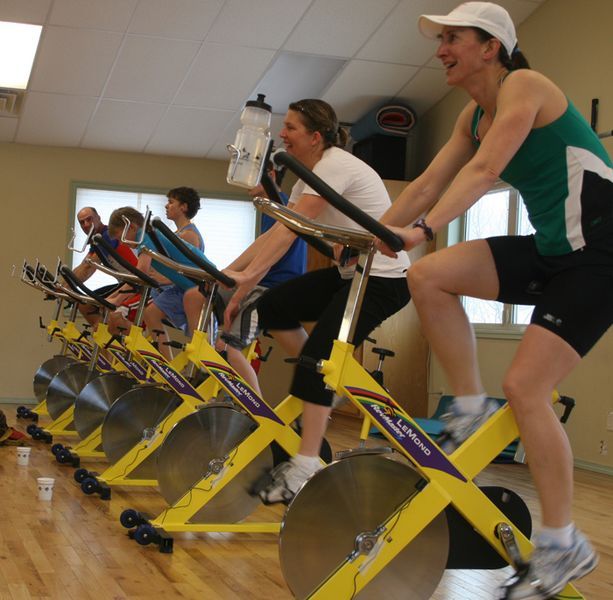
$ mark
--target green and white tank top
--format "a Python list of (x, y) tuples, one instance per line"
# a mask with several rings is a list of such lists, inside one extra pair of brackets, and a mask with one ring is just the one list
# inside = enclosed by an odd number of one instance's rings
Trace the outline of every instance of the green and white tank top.
[[(565, 254), (593, 244), (613, 248), (613, 163), (598, 137), (570, 100), (567, 109), (560, 117), (547, 126), (533, 129), (501, 175), (501, 179), (517, 189), (524, 200), (530, 220), (536, 231), (535, 239), (538, 250), (542, 255), (556, 255)], [(478, 106), (473, 116), (472, 135), (475, 143), (479, 144), (477, 129), (483, 110)]]

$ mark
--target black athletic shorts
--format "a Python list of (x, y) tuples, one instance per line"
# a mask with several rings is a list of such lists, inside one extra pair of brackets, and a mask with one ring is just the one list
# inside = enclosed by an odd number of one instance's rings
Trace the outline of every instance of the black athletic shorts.
[[(267, 291), (259, 300), (258, 313), (262, 329), (275, 330), (290, 330), (299, 328), (302, 322), (317, 321), (302, 351), (302, 356), (317, 360), (329, 358), (334, 339), (337, 339), (352, 279), (341, 279), (337, 267), (331, 267), (310, 272), (279, 285)], [(406, 278), (388, 278), (371, 276), (368, 281), (352, 343), (357, 347), (373, 329), (408, 303), (410, 299)], [(291, 394), (307, 402), (328, 406), (332, 404), (332, 392), (325, 388), (322, 375), (310, 368), (297, 364), (290, 390)]]
[(498, 275), (500, 287), (498, 301), (511, 304), (534, 305), (531, 323), (539, 325), (558, 335), (574, 348), (580, 356), (584, 356), (608, 329), (613, 321), (613, 249), (586, 247), (565, 255), (543, 256), (538, 253), (533, 236), (495, 236), (486, 240), (492, 252)]

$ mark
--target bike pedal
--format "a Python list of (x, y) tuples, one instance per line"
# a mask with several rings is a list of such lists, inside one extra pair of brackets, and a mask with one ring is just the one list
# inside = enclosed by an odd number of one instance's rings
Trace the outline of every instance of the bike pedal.
[(512, 565), (518, 573), (522, 572), (528, 567), (528, 562), (523, 559), (512, 528), (511, 526), (504, 522), (498, 524), (496, 527), (496, 535), (500, 540), (511, 560)]

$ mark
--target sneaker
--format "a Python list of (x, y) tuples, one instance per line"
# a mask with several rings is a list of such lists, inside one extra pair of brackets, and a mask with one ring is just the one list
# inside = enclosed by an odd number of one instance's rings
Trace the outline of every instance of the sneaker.
[(485, 400), (484, 407), (482, 411), (476, 414), (460, 413), (452, 403), (450, 412), (440, 416), (445, 425), (438, 442), (439, 445), (444, 452), (450, 454), (455, 450), (490, 418), (490, 416), (501, 407), (497, 400), (490, 398)]
[(306, 481), (317, 469), (310, 472), (290, 461), (279, 463), (270, 473), (271, 482), (258, 492), (258, 494), (263, 503), (267, 505), (279, 503), (289, 504), (295, 495)]
[(506, 600), (545, 600), (551, 598), (563, 590), (568, 582), (585, 576), (597, 566), (598, 556), (588, 540), (583, 534), (575, 529), (573, 533), (573, 544), (569, 549), (551, 545), (541, 546), (537, 545), (525, 569), (517, 573), (502, 586), (500, 598)]

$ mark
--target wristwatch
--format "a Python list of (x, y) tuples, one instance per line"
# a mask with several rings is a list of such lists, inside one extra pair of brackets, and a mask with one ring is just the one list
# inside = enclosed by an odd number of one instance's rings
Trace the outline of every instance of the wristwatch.
[(413, 224), (413, 228), (419, 228), (423, 230), (428, 241), (432, 241), (434, 238), (434, 234), (431, 228), (426, 223), (425, 219), (420, 218)]

